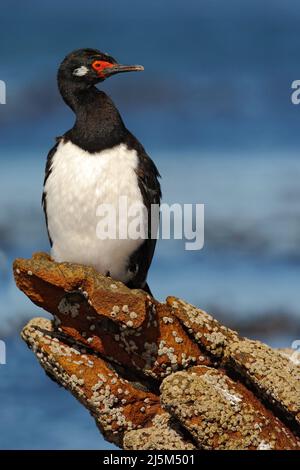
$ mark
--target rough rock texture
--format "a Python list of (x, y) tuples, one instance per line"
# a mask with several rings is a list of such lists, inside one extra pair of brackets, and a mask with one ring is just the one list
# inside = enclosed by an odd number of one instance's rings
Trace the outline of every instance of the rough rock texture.
[[(187, 337), (178, 319), (174, 316), (170, 317), (170, 309), (167, 305), (159, 303), (142, 291), (129, 289), (119, 282), (114, 281), (110, 278), (98, 275), (94, 269), (67, 263), (53, 263), (46, 254), (37, 254), (30, 260), (15, 260), (14, 271), (17, 285), (32, 301), (54, 315), (56, 326), (62, 331), (116, 363), (139, 371), (144, 375), (159, 379), (180, 368), (196, 364), (210, 365), (211, 361), (207, 354), (201, 353), (193, 340)], [(185, 338), (184, 350), (179, 344)]]
[(293, 349), (289, 348), (285, 348), (277, 350), (283, 355), (283, 356), (288, 358), (292, 363), (296, 365), (300, 365), (300, 351), (298, 350)]
[(170, 296), (165, 303), (160, 303), (142, 291), (129, 289), (121, 283), (100, 275), (91, 268), (68, 263), (54, 263), (47, 254), (39, 253), (29, 260), (19, 259), (14, 262), (14, 273), (17, 286), (36, 304), (52, 314), (55, 320), (34, 319), (23, 329), (22, 336), (48, 374), (72, 393), (93, 415), (101, 431), (107, 439), (126, 449), (282, 449), (300, 449), (300, 369), (297, 352), (276, 351), (259, 342), (240, 337), (238, 333), (225, 327), (205, 312), (179, 299)]
[(297, 448), (297, 443), (292, 434), (260, 401), (257, 397), (242, 384), (232, 380), (223, 371), (203, 366), (192, 367), (189, 371), (174, 373), (164, 380), (161, 387), (161, 403), (187, 429), (202, 448), (207, 449), (217, 448), (226, 450), (233, 449), (289, 449), (293, 447)]
[(151, 427), (130, 431), (125, 434), (123, 443), (126, 450), (183, 450), (194, 450), (197, 448), (188, 439), (184, 439), (178, 428), (178, 424), (174, 420), (168, 413), (158, 414), (153, 420)]

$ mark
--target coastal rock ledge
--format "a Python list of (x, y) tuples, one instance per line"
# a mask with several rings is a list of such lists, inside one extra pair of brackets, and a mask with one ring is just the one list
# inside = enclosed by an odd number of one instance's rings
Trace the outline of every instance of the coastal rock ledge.
[(108, 277), (100, 275), (92, 268), (74, 264), (53, 262), (47, 254), (37, 253), (30, 259), (16, 259), (13, 267), (16, 284), (34, 303), (53, 315), (53, 321), (42, 318), (34, 318), (23, 328), (22, 337), (49, 376), (72, 393), (90, 412), (106, 439), (125, 449), (193, 449), (300, 450), (300, 358), (298, 352), (286, 350), (277, 351), (260, 342), (241, 337), (234, 331), (221, 324), (206, 312), (174, 297), (168, 297), (164, 303), (159, 302), (141, 290), (132, 290)]

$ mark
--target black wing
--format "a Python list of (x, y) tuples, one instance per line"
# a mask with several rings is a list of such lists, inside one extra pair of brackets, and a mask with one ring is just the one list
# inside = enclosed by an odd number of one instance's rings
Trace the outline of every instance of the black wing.
[(48, 227), (47, 206), (47, 201), (45, 189), (45, 185), (50, 174), (51, 174), (52, 168), (52, 164), (53, 158), (55, 154), (60, 141), (59, 137), (54, 147), (50, 150), (47, 156), (46, 166), (45, 169), (45, 176), (43, 185), (44, 191), (43, 189), (42, 200), (42, 205), (44, 212), (47, 230), (49, 241), (51, 246), (52, 246), (52, 242)]
[(160, 175), (154, 163), (148, 155), (143, 147), (139, 142), (132, 134), (128, 133), (126, 143), (128, 147), (136, 150), (139, 160), (138, 167), (136, 171), (139, 187), (141, 191), (144, 203), (148, 212), (148, 237), (136, 251), (130, 256), (129, 269), (136, 273), (129, 285), (134, 288), (143, 288), (145, 284), (149, 268), (151, 264), (156, 244), (156, 238), (151, 238), (151, 228), (158, 229), (159, 215), (157, 212), (157, 219), (153, 221), (158, 227), (151, 227), (151, 206), (155, 204), (159, 207), (161, 199), (161, 190), (159, 180)]

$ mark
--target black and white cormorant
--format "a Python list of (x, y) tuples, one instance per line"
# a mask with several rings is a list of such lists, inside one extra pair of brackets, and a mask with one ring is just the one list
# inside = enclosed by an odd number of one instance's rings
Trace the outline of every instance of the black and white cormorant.
[[(154, 252), (156, 241), (151, 235), (151, 204), (160, 204), (161, 194), (157, 168), (141, 144), (126, 127), (116, 107), (110, 98), (95, 85), (116, 73), (143, 70), (142, 66), (129, 66), (121, 65), (110, 56), (94, 49), (80, 49), (69, 54), (60, 65), (58, 73), (58, 86), (63, 99), (76, 115), (75, 125), (62, 136), (48, 154), (44, 184), (43, 205), (51, 247), (51, 257), (58, 262), (72, 262), (92, 266), (99, 272), (121, 281), (133, 288), (142, 288), (150, 293), (146, 280)], [(143, 220), (149, 237), (134, 239), (128, 237), (122, 238), (98, 238), (97, 225), (99, 221), (99, 206), (110, 204), (118, 210), (120, 197), (126, 198), (128, 207), (138, 204), (148, 211)], [(120, 232), (128, 222), (126, 213), (117, 218)]]

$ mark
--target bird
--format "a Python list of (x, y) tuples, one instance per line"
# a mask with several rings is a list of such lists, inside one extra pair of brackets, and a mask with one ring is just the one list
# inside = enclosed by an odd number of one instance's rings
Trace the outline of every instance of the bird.
[[(160, 174), (155, 164), (137, 138), (127, 129), (117, 108), (110, 97), (96, 86), (115, 74), (145, 70), (141, 65), (123, 65), (111, 56), (96, 49), (86, 48), (76, 50), (67, 55), (59, 66), (57, 76), (58, 89), (65, 103), (75, 114), (75, 121), (72, 128), (56, 139), (56, 143), (47, 156), (42, 198), (42, 202), (51, 250), (51, 256), (54, 261), (75, 263), (94, 267), (100, 273), (122, 282), (130, 288), (141, 289), (152, 295), (147, 282), (147, 274), (152, 261), (156, 244), (156, 237), (152, 236), (153, 225), (158, 224), (157, 216), (151, 218), (151, 206), (160, 206), (161, 198)], [(108, 238), (97, 236), (98, 207), (107, 204), (117, 208), (119, 199), (125, 196), (129, 204), (139, 204), (147, 214), (141, 219), (147, 236), (137, 238), (124, 237)], [(118, 230), (124, 229), (124, 217), (118, 220)]]

